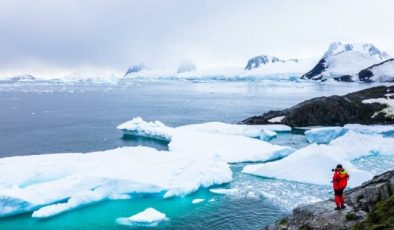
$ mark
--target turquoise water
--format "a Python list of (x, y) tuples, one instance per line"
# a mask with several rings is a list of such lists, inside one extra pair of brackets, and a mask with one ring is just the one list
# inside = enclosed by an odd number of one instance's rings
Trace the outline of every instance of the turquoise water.
[[(61, 152), (85, 152), (109, 149), (124, 146), (146, 145), (160, 149), (167, 149), (166, 143), (143, 138), (125, 138), (114, 128), (119, 124), (139, 115), (146, 120), (159, 120), (171, 126), (212, 121), (236, 122), (246, 118), (270, 110), (285, 108), (312, 97), (346, 93), (370, 86), (357, 84), (341, 85), (327, 85), (304, 83), (269, 84), (256, 82), (170, 82), (141, 82), (112, 85), (28, 83), (8, 84), (0, 84), (0, 157)], [(156, 228), (169, 229), (257, 229), (273, 222), (287, 213), (295, 205), (313, 200), (323, 199), (330, 196), (330, 188), (277, 180), (252, 176), (240, 173), (244, 164), (233, 164), (234, 180), (230, 183), (218, 187), (237, 189), (238, 193), (231, 195), (220, 195), (211, 193), (208, 189), (202, 189), (188, 196), (168, 199), (163, 199), (160, 194), (145, 196), (135, 196), (129, 200), (109, 200), (79, 208), (45, 220), (32, 219), (30, 213), (0, 219), (0, 229), (139, 229), (144, 227), (138, 226), (120, 226), (115, 219), (133, 215), (147, 208), (152, 207), (166, 214), (169, 220), (161, 224)], [(304, 136), (299, 134), (283, 133), (270, 142), (299, 148), (308, 145)], [(194, 198), (204, 198), (204, 202), (197, 204), (191, 204)]]

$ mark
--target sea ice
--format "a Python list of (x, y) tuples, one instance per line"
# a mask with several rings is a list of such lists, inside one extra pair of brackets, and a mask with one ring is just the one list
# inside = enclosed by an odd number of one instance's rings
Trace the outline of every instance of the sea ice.
[(320, 144), (322, 145), (313, 144), (298, 150), (287, 157), (277, 161), (260, 164), (248, 165), (241, 171), (248, 174), (300, 182), (324, 185), (330, 185), (332, 174), (331, 169), (340, 162), (350, 173), (349, 187), (354, 187), (371, 178), (374, 174), (359, 169), (353, 165), (352, 160), (376, 154), (387, 155), (394, 155), (394, 141), (390, 138), (384, 138), (378, 135), (370, 135), (360, 134), (349, 131), (344, 135), (332, 141), (328, 145)]
[(38, 210), (33, 213), (33, 217), (44, 218), (84, 205), (124, 194), (137, 193), (164, 193), (163, 197), (180, 196), (185, 195), (195, 191), (201, 187), (208, 187), (212, 185), (226, 183), (232, 180), (232, 172), (227, 163), (218, 158), (208, 154), (199, 154), (180, 152), (159, 151), (155, 149), (146, 147), (126, 147), (106, 151), (83, 154), (55, 154), (0, 158), (0, 165), (1, 170), (0, 179), (0, 216), (11, 215), (17, 213)]
[(348, 124), (343, 127), (358, 133), (367, 134), (380, 134), (384, 136), (391, 137), (393, 137), (394, 135), (394, 125), (368, 125), (352, 124)]

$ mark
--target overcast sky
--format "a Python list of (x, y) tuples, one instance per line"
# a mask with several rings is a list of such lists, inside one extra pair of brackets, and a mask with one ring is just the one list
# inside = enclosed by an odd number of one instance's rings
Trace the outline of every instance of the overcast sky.
[(243, 66), (250, 57), (262, 54), (276, 55), (283, 58), (321, 56), (331, 41), (358, 42), (370, 42), (394, 56), (394, 1), (390, 0), (232, 0), (53, 0), (21, 1), (17, 0), (0, 0), (0, 74), (48, 73), (73, 72), (83, 69), (95, 69), (124, 72), (129, 65), (143, 63), (152, 68), (175, 69), (180, 62), (186, 59), (192, 60), (201, 69), (224, 66)]

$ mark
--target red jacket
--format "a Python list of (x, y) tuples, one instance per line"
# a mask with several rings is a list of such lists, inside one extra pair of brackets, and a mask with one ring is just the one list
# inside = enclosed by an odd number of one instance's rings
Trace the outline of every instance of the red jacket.
[(334, 190), (338, 190), (345, 189), (347, 185), (347, 182), (349, 178), (349, 174), (343, 169), (336, 169), (333, 176), (333, 186)]

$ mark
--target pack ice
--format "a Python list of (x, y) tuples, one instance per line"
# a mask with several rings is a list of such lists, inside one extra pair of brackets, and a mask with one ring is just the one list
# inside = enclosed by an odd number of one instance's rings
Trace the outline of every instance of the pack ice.
[[(227, 163), (247, 161), (263, 161), (285, 156), (294, 151), (292, 148), (274, 145), (249, 136), (260, 135), (255, 127), (221, 124), (183, 127), (174, 129), (166, 126), (160, 122), (146, 122), (138, 118), (119, 126), (128, 129), (134, 134), (164, 140), (172, 140), (169, 144), (169, 151), (160, 151), (146, 147), (126, 147), (101, 152), (64, 154), (54, 154), (12, 157), (0, 159), (0, 167), (3, 171), (0, 175), (0, 217), (28, 211), (34, 211), (32, 216), (38, 218), (46, 218), (80, 206), (107, 199), (124, 197), (132, 193), (163, 193), (163, 198), (185, 195), (195, 191), (201, 187), (208, 187), (212, 185), (226, 183), (232, 180), (232, 172)], [(279, 129), (285, 129), (280, 126), (270, 126)]]
[(381, 135), (369, 135), (348, 131), (346, 134), (332, 141), (328, 144), (312, 144), (296, 151), (287, 157), (280, 160), (263, 164), (246, 165), (242, 172), (254, 175), (274, 178), (300, 182), (324, 185), (330, 185), (332, 174), (331, 169), (340, 163), (349, 171), (350, 175), (349, 186), (352, 187), (359, 185), (363, 182), (373, 177), (373, 173), (358, 169), (351, 161), (373, 155), (394, 155), (394, 142), (393, 138), (385, 138)]

